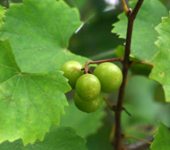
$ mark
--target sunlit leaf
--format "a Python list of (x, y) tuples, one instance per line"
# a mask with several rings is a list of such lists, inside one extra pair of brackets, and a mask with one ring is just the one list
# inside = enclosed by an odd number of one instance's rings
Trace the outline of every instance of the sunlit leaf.
[(5, 8), (4, 7), (0, 5), (0, 31), (2, 27), (2, 25), (4, 22), (3, 23), (3, 19), (5, 16)]
[(87, 150), (85, 146), (85, 140), (78, 136), (72, 128), (64, 127), (59, 127), (54, 129), (53, 129), (48, 133), (46, 135), (43, 141), (44, 142), (39, 141), (35, 142), (36, 143), (32, 145), (28, 144), (27, 146), (24, 146), (21, 140), (18, 140), (12, 143), (8, 142), (3, 142), (5, 143), (0, 144), (0, 149), (3, 150), (10, 150), (14, 149), (17, 150)]
[(22, 71), (36, 72), (47, 71), (56, 69), (60, 69), (62, 64), (66, 61), (71, 60), (69, 59), (79, 60), (84, 63), (87, 59), (83, 57), (77, 56), (72, 53), (67, 49), (68, 47), (69, 40), (71, 36), (78, 28), (82, 23), (77, 9), (69, 7), (64, 1), (48, 0), (24, 0), (23, 3), (17, 4), (11, 4), (9, 8), (6, 13), (5, 22), (2, 30), (1, 39), (4, 39), (8, 37), (10, 41), (17, 61)]
[(22, 138), (24, 144), (30, 143), (34, 143), (36, 139), (43, 140), (45, 134), (49, 129), (52, 124), (58, 125), (59, 123), (61, 113), (64, 113), (64, 106), (68, 105), (67, 101), (65, 97), (64, 93), (70, 90), (69, 86), (66, 79), (62, 76), (62, 72), (58, 71), (54, 71), (41, 73), (27, 73), (21, 72), (16, 62), (9, 43), (7, 39), (4, 43), (0, 41), (0, 104), (0, 143), (6, 140), (13, 141), (17, 139)]
[(160, 51), (159, 52), (153, 59), (155, 64), (153, 69), (150, 75), (150, 78), (155, 80), (159, 82), (163, 87), (165, 95), (165, 100), (168, 102), (170, 102), (170, 71), (169, 67), (170, 61), (170, 19), (169, 17), (166, 17), (162, 18), (162, 23), (157, 26), (156, 29), (159, 34), (158, 40), (156, 43), (156, 44)]
[(170, 141), (169, 143), (170, 139), (170, 132), (168, 128), (162, 123), (160, 121), (160, 126), (158, 127), (157, 132), (154, 136), (154, 140), (151, 146), (151, 150), (166, 150), (170, 149)]

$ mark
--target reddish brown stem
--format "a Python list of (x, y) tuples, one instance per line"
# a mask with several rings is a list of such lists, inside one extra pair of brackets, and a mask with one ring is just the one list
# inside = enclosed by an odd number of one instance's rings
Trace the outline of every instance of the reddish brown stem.
[(118, 61), (122, 62), (123, 60), (123, 58), (114, 58), (112, 59), (108, 59), (95, 61), (90, 61), (86, 62), (85, 67), (85, 73), (88, 73), (88, 65), (91, 64), (96, 64), (105, 62), (109, 62)]
[(129, 12), (127, 16), (128, 20), (128, 24), (126, 38), (125, 52), (123, 62), (122, 61), (123, 67), (123, 81), (119, 91), (119, 94), (117, 103), (115, 111), (115, 121), (116, 125), (115, 136), (115, 142), (114, 146), (115, 150), (121, 150), (122, 133), (121, 128), (121, 114), (123, 103), (123, 99), (125, 90), (127, 75), (130, 65), (130, 60), (129, 60), (131, 45), (132, 34), (133, 28), (133, 24), (137, 14), (143, 2), (143, 0), (138, 0), (133, 12), (130, 8), (129, 11)]

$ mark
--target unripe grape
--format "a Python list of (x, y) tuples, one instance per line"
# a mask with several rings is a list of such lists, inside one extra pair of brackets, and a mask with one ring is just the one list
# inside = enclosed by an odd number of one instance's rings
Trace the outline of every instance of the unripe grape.
[(101, 105), (103, 101), (103, 98), (102, 93), (99, 94), (97, 98), (92, 101), (87, 101), (83, 99), (80, 98), (77, 93), (75, 93), (74, 100), (74, 102), (77, 108), (82, 111), (85, 112), (89, 113), (92, 112), (96, 111)]
[(82, 99), (86, 99), (84, 100), (90, 101), (98, 97), (99, 94), (101, 90), (101, 87), (99, 79), (94, 75), (92, 74), (85, 74), (80, 77), (79, 78), (76, 83), (76, 91), (79, 96)]
[(61, 69), (64, 73), (63, 75), (68, 79), (68, 82), (73, 89), (75, 88), (75, 86), (77, 79), (84, 73), (80, 70), (84, 67), (78, 62), (76, 61), (69, 61), (65, 63), (64, 63)]
[(121, 86), (123, 79), (122, 71), (121, 71), (119, 67), (114, 64), (109, 62), (104, 62), (106, 63), (102, 63), (97, 66), (94, 71), (94, 75), (100, 80), (101, 86), (101, 91), (107, 93), (111, 93), (116, 90)]

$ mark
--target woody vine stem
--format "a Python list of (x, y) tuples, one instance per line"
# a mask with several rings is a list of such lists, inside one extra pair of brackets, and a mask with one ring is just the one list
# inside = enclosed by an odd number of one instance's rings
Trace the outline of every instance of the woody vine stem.
[(138, 1), (133, 11), (130, 9), (128, 9), (126, 4), (124, 0), (122, 0), (123, 2), (125, 12), (127, 16), (128, 21), (127, 32), (126, 39), (125, 52), (124, 57), (122, 62), (123, 70), (123, 82), (120, 88), (119, 93), (118, 99), (115, 110), (115, 137), (114, 146), (115, 150), (120, 150), (122, 149), (122, 145), (121, 143), (122, 139), (121, 124), (121, 113), (123, 106), (123, 101), (125, 88), (126, 84), (127, 74), (130, 66), (130, 62), (129, 58), (131, 49), (131, 43), (133, 27), (133, 24), (137, 14), (144, 0), (138, 0)]
[[(129, 70), (131, 64), (138, 64), (129, 60), (130, 56), (131, 46), (132, 34), (134, 21), (141, 6), (144, 0), (138, 0), (135, 7), (133, 11), (131, 10), (133, 9), (127, 7), (125, 0), (122, 0), (124, 8), (124, 10), (128, 20), (127, 30), (126, 39), (125, 49), (125, 53), (123, 58), (117, 58), (109, 59), (94, 61), (90, 61), (86, 62), (84, 70), (84, 73), (88, 73), (89, 71), (88, 65), (90, 64), (94, 64), (106, 62), (119, 61), (122, 63), (123, 81), (119, 91), (119, 95), (118, 97), (117, 104), (112, 106), (107, 100), (105, 100), (108, 105), (115, 113), (115, 119), (114, 130), (115, 132), (114, 139), (113, 143), (115, 150), (123, 150), (122, 141), (123, 135), (121, 131), (121, 114), (122, 110), (124, 110), (130, 115), (127, 110), (123, 107), (123, 103), (125, 88), (126, 87), (128, 70)], [(152, 64), (143, 62), (139, 62), (137, 63), (146, 64), (152, 66), (154, 65)]]

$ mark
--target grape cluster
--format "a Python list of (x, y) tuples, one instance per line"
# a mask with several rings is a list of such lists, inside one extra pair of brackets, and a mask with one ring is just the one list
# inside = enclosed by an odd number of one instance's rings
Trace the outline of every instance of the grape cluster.
[(84, 74), (82, 70), (83, 67), (79, 62), (75, 61), (68, 61), (63, 65), (61, 69), (64, 73), (64, 75), (68, 80), (68, 82), (72, 88), (76, 90), (74, 98), (74, 100), (76, 107), (82, 111), (89, 113), (92, 112), (96, 111), (101, 105), (103, 101), (103, 99), (102, 92), (107, 93), (111, 93), (116, 90), (121, 86), (123, 78), (122, 72), (119, 67), (114, 64), (109, 62), (105, 62), (98, 65), (94, 70), (93, 74)]

